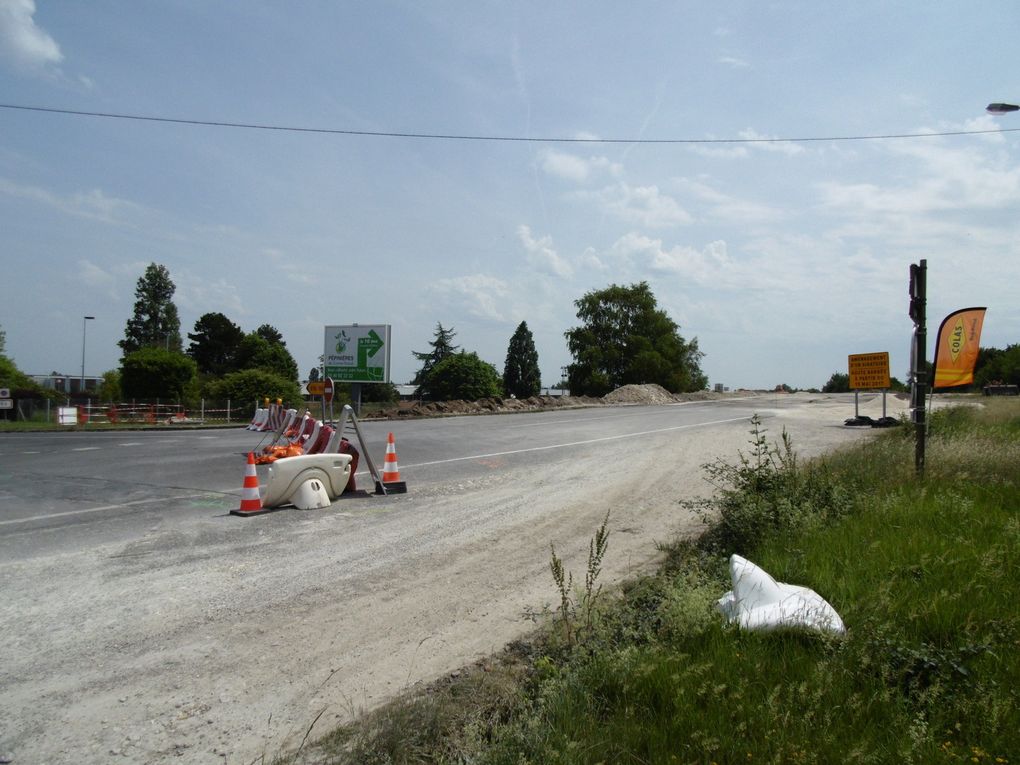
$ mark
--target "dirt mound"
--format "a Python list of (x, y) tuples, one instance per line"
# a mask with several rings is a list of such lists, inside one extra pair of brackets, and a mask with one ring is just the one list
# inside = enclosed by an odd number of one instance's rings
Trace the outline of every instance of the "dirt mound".
[(606, 403), (602, 399), (583, 396), (534, 396), (526, 399), (490, 397), (474, 401), (457, 400), (430, 402), (406, 402), (397, 407), (381, 411), (370, 417), (387, 419), (417, 417), (448, 416), (543, 410), (559, 408), (572, 408), (601, 406)]
[(467, 415), (545, 410), (560, 408), (574, 408), (632, 404), (655, 405), (665, 405), (679, 402), (720, 398), (730, 394), (717, 394), (706, 391), (678, 394), (672, 394), (658, 384), (633, 384), (623, 386), (600, 398), (585, 396), (535, 396), (525, 399), (491, 397), (473, 401), (458, 400), (430, 402), (404, 402), (373, 414), (366, 415), (365, 419), (387, 419)]
[(603, 397), (604, 402), (611, 404), (664, 404), (673, 403), (679, 400), (661, 386), (656, 384), (632, 384), (620, 387)]

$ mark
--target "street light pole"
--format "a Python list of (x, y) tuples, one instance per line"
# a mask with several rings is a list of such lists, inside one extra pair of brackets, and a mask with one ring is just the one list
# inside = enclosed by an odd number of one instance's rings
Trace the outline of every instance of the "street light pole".
[(83, 316), (83, 329), (82, 352), (81, 372), (80, 389), (79, 393), (84, 393), (85, 387), (85, 356), (86, 324), (87, 320), (94, 320), (95, 316)]

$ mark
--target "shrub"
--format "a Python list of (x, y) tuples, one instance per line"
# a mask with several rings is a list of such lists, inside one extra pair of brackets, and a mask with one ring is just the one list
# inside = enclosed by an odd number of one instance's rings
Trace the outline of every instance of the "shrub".
[(799, 467), (790, 436), (783, 430), (781, 446), (768, 443), (759, 415), (752, 416), (750, 454), (740, 453), (736, 464), (720, 460), (703, 466), (710, 480), (719, 490), (714, 498), (703, 500), (682, 500), (681, 505), (698, 513), (705, 522), (714, 524), (706, 533), (702, 542), (705, 547), (723, 552), (746, 554), (767, 539), (804, 528), (820, 519), (840, 517), (850, 509), (851, 496), (822, 466), (809, 469)]
[(227, 399), (237, 402), (260, 402), (266, 397), (273, 399), (280, 399), (295, 406), (301, 399), (300, 389), (297, 383), (272, 373), (254, 369), (249, 369), (229, 374), (219, 380), (208, 383), (204, 394), (213, 399)]

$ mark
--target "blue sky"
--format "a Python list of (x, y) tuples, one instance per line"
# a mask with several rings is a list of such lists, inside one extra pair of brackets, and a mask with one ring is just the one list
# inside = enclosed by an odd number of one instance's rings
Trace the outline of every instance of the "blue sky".
[[(292, 2), (173, 0), (167, 2), (0, 0), (0, 100), (2, 104), (207, 121), (356, 131), (525, 138), (626, 139), (615, 143), (428, 139), (243, 129), (78, 116), (0, 108), (0, 316), (9, 354), (26, 373), (80, 372), (83, 316), (89, 314), (85, 374), (115, 368), (137, 281), (150, 261), (169, 268), (185, 334), (202, 314), (219, 310), (247, 331), (267, 322), (279, 328), (305, 376), (322, 351), (325, 324), (392, 324), (392, 379), (404, 383), (418, 368), (411, 350), (426, 350), (437, 322), (457, 330), (456, 341), (502, 370), (509, 338), (523, 319), (534, 333), (544, 384), (554, 384), (570, 359), (562, 333), (578, 323), (573, 302), (590, 290), (645, 280), (686, 338), (698, 338), (709, 381), (733, 387), (821, 386), (851, 353), (890, 351), (893, 374), (904, 380), (909, 361), (908, 266), (924, 257), (928, 263), (929, 356), (937, 323), (954, 308), (988, 305), (982, 345), (1003, 347), (1020, 339), (1020, 132), (877, 140), (764, 142), (764, 138), (820, 138), (1020, 129), (1020, 115), (987, 116), (987, 102), (1020, 100), (1020, 6), (1004, 2), (749, 2), (701, 3)], [(743, 139), (743, 143), (641, 143), (656, 139)]]

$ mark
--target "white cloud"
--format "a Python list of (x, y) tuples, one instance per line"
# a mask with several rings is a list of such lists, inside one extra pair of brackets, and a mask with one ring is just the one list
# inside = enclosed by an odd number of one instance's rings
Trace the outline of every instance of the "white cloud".
[[(239, 292), (237, 285), (222, 278), (211, 280), (204, 275), (185, 269), (176, 272), (173, 276), (176, 289), (173, 300), (183, 311), (197, 316), (213, 311), (221, 312), (230, 317), (246, 314), (243, 301)], [(182, 334), (186, 335), (187, 328), (182, 326)]]
[(612, 247), (613, 254), (635, 262), (639, 265), (654, 271), (678, 275), (701, 286), (717, 288), (729, 288), (742, 281), (736, 266), (729, 256), (725, 241), (713, 241), (701, 250), (690, 247), (676, 246), (670, 249), (665, 248), (661, 239), (655, 239), (632, 231), (617, 240)]
[(738, 132), (738, 136), (742, 139), (754, 142), (749, 145), (756, 149), (781, 153), (792, 156), (803, 152), (804, 148), (800, 145), (794, 142), (784, 141), (777, 140), (775, 136), (770, 136), (759, 133), (753, 129), (749, 128)]
[(546, 174), (566, 180), (582, 183), (597, 175), (607, 173), (615, 177), (622, 173), (622, 166), (603, 157), (594, 156), (586, 158), (555, 150), (549, 150), (544, 153), (541, 165), (542, 169)]
[(116, 225), (131, 225), (128, 219), (143, 211), (143, 208), (135, 203), (109, 196), (99, 189), (74, 193), (69, 195), (60, 195), (37, 187), (20, 185), (0, 177), (0, 193), (48, 206), (70, 215)]
[(1020, 167), (1008, 156), (989, 153), (970, 144), (960, 147), (951, 146), (935, 138), (895, 144), (892, 150), (893, 158), (897, 156), (916, 160), (910, 182), (883, 186), (872, 183), (849, 183), (827, 182), (818, 184), (824, 206), (847, 216), (856, 217), (864, 213), (886, 217), (908, 215), (926, 215), (942, 212), (959, 213), (966, 210), (1003, 210), (1020, 205)]
[(568, 277), (572, 275), (573, 269), (570, 263), (560, 256), (553, 247), (552, 238), (548, 235), (537, 239), (533, 236), (529, 226), (522, 224), (517, 229), (518, 236), (526, 251), (529, 264), (541, 271), (561, 277)]
[(743, 59), (731, 56), (720, 56), (717, 62), (734, 69), (745, 69), (750, 68), (750, 63)]
[(491, 321), (502, 322), (507, 321), (500, 307), (509, 293), (508, 285), (501, 280), (484, 274), (475, 274), (461, 277), (440, 279), (429, 285), (429, 291), (448, 306), (458, 308), (477, 318)]
[(658, 186), (632, 186), (622, 182), (614, 186), (607, 187), (598, 192), (578, 192), (576, 196), (581, 200), (594, 200), (603, 211), (631, 224), (652, 228), (665, 228), (693, 223), (693, 217), (672, 197), (661, 193)]
[(86, 287), (105, 296), (112, 301), (119, 298), (117, 286), (117, 277), (91, 261), (87, 259), (81, 259), (77, 262), (78, 268), (78, 280)]
[(695, 196), (699, 200), (709, 205), (703, 214), (699, 216), (716, 223), (758, 224), (778, 221), (786, 217), (786, 213), (781, 209), (765, 204), (732, 196), (717, 190), (706, 182), (684, 178), (676, 181), (677, 188)]
[(34, 0), (4, 0), (0, 5), (0, 55), (12, 62), (17, 67), (28, 70), (44, 70), (49, 67), (58, 65), (64, 58), (56, 41), (46, 32), (35, 24), (33, 17), (36, 9)]
[(749, 153), (745, 146), (738, 144), (689, 144), (686, 148), (691, 152), (698, 155), (710, 158), (731, 159), (748, 157)]

